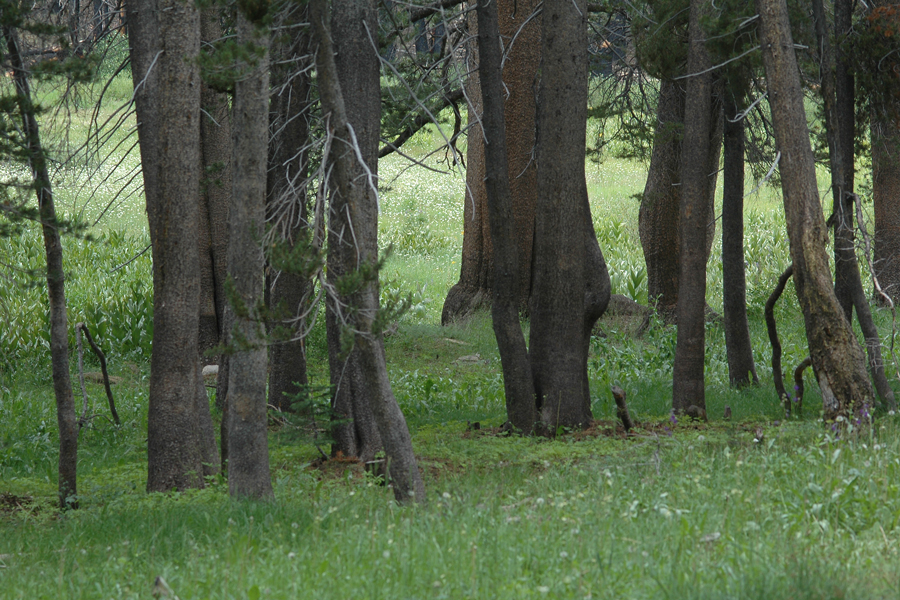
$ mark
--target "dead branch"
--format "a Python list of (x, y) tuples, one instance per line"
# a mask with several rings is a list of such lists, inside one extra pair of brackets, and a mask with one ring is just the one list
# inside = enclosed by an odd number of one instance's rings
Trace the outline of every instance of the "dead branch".
[(786, 416), (790, 416), (791, 408), (790, 396), (786, 393), (783, 382), (784, 376), (781, 363), (782, 349), (778, 335), (774, 312), (775, 305), (781, 296), (788, 281), (793, 274), (793, 265), (791, 264), (781, 275), (775, 288), (766, 303), (764, 312), (768, 335), (772, 349), (772, 365), (774, 384), (779, 397), (785, 408)]
[(796, 415), (798, 418), (802, 416), (802, 409), (804, 390), (804, 385), (803, 374), (806, 368), (811, 366), (811, 357), (806, 357), (795, 369), (793, 374), (795, 383), (794, 388), (795, 392), (794, 405), (796, 408)]

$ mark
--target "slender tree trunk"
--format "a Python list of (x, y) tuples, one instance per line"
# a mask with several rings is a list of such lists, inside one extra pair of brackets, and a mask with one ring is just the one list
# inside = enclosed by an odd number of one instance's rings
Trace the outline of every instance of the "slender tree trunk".
[[(361, 372), (371, 398), (370, 403), (385, 450), (389, 476), (398, 502), (424, 501), (424, 487), (413, 451), (407, 424), (393, 394), (388, 380), (381, 332), (376, 327), (379, 299), (377, 279), (377, 165), (379, 112), (359, 113), (360, 105), (352, 107), (360, 121), (353, 122), (346, 108), (332, 41), (325, 0), (312, 0), (309, 4), (310, 19), (318, 46), (316, 54), (317, 75), (323, 111), (334, 135), (334, 142), (328, 159), (333, 166), (334, 196), (342, 197), (345, 208), (339, 216), (346, 217), (347, 235), (351, 229), (355, 233), (357, 260), (354, 265), (358, 274), (365, 279), (351, 299), (350, 323), (356, 332), (353, 346), (359, 351)], [(364, 15), (370, 33), (376, 30), (377, 20), (374, 3), (370, 0), (357, 0), (335, 6), (334, 22), (345, 21), (365, 34), (365, 28), (358, 18)], [(378, 73), (376, 69), (368, 85), (358, 91), (377, 98)], [(362, 72), (368, 60), (357, 55)], [(374, 54), (375, 50), (370, 44), (365, 55)], [(357, 150), (365, 162), (357, 160)], [(341, 37), (341, 44), (350, 41)], [(349, 147), (355, 141), (357, 148)]]
[(130, 9), (128, 20), (140, 144), (154, 267), (154, 327), (148, 420), (148, 491), (163, 491), (202, 486), (202, 460), (197, 413), (199, 301), (198, 230), (200, 85), (197, 58), (200, 44), (199, 16), (192, 3), (176, 0), (146, 1)]
[(64, 284), (63, 252), (58, 228), (53, 195), (45, 154), (42, 145), (28, 78), (23, 63), (16, 32), (10, 27), (4, 27), (3, 32), (12, 68), (18, 108), (22, 118), (23, 131), (38, 204), (46, 256), (52, 374), (59, 432), (58, 495), (60, 509), (77, 508), (77, 453), (78, 429), (69, 370), (67, 312)]
[(590, 423), (592, 416), (587, 377), (587, 353), (592, 326), (606, 308), (610, 295), (609, 276), (592, 227), (584, 170), (585, 129), (587, 105), (587, 49), (585, 17), (587, 8), (584, 0), (547, 0), (543, 4), (542, 57), (537, 114), (538, 132), (537, 140), (538, 200), (536, 216), (530, 340), (529, 353), (541, 421), (551, 436), (561, 427), (583, 427)]
[(746, 305), (746, 284), (743, 240), (744, 234), (743, 198), (744, 192), (744, 121), (738, 117), (738, 110), (733, 94), (727, 89), (724, 128), (724, 159), (722, 225), (723, 302), (726, 348), (730, 382), (732, 386), (742, 387), (751, 383), (758, 384), (750, 337)]
[[(504, 40), (516, 39), (508, 51), (503, 69), (504, 119), (507, 141), (507, 164), (512, 203), (509, 217), (512, 221), (517, 254), (517, 281), (514, 293), (517, 310), (526, 310), (531, 288), (535, 209), (537, 198), (536, 166), (534, 160), (535, 124), (535, 82), (540, 61), (540, 19), (529, 20), (539, 3), (534, 0), (496, 0), (500, 34)], [(481, 126), (472, 118), (468, 137), (463, 246), (459, 281), (449, 290), (442, 312), (442, 323), (446, 324), (470, 315), (473, 311), (491, 304), (495, 261), (488, 214), (488, 194), (485, 181), (485, 147)], [(483, 109), (482, 94), (479, 77), (470, 76), (466, 82), (470, 116), (480, 115)], [(479, 63), (479, 51), (474, 48), (467, 55), (471, 73), (475, 73)], [(477, 31), (474, 14), (470, 19), (470, 32)]]
[(705, 351), (706, 241), (707, 228), (710, 221), (709, 200), (711, 179), (708, 167), (709, 163), (713, 83), (710, 59), (705, 47), (705, 35), (701, 27), (702, 7), (701, 0), (690, 0), (689, 48), (687, 69), (689, 76), (686, 90), (684, 148), (693, 150), (682, 152), (682, 183), (679, 231), (679, 279), (677, 313), (677, 338), (673, 372), (673, 409), (681, 414), (694, 405), (705, 412), (705, 384), (704, 379)]
[(267, 355), (263, 325), (257, 309), (264, 299), (264, 259), (261, 244), (264, 231), (268, 134), (269, 50), (270, 41), (268, 28), (241, 9), (238, 13), (237, 32), (239, 43), (251, 44), (259, 53), (239, 66), (244, 71), (235, 83), (233, 146), (234, 150), (232, 199), (229, 214), (228, 276), (235, 293), (235, 321), (233, 339), (237, 351), (230, 358), (228, 392), (228, 478), (230, 496), (265, 500), (273, 497), (268, 455), (266, 384)]
[[(366, 377), (361, 348), (354, 344), (355, 335), (346, 307), (355, 302), (350, 296), (330, 296), (327, 301), (326, 325), (329, 348), (329, 364), (334, 395), (332, 405), (334, 421), (332, 454), (358, 458), (364, 462), (371, 461), (382, 448), (382, 441), (373, 410), (374, 394)], [(379, 64), (366, 30), (375, 31), (377, 20), (374, 10), (366, 0), (354, 0), (333, 5), (331, 24), (334, 37), (336, 73), (342, 92), (349, 124), (353, 127), (362, 157), (373, 174), (377, 173), (377, 144), (379, 136), (380, 101)], [(353, 199), (346, 194), (333, 193), (329, 213), (329, 232), (328, 281), (333, 286), (359, 268), (361, 253), (374, 251), (375, 246), (361, 249), (360, 244), (370, 244), (372, 239), (377, 239), (377, 214), (372, 220), (361, 223), (351, 222), (349, 216)], [(360, 191), (366, 201), (375, 201), (363, 175), (360, 171)], [(338, 192), (342, 182), (335, 182)]]
[[(270, 114), (270, 132), (268, 184), (268, 209), (270, 226), (275, 229), (277, 241), (291, 250), (309, 237), (306, 185), (308, 163), (310, 82), (306, 61), (301, 59), (309, 54), (309, 28), (298, 26), (306, 20), (299, 7), (290, 5), (284, 24), (293, 27), (273, 49), (273, 91)], [(281, 411), (293, 411), (291, 405), (308, 383), (305, 348), (302, 340), (290, 341), (277, 341), (269, 347), (269, 403)], [(268, 288), (270, 308), (277, 314), (293, 317), (306, 308), (304, 304), (310, 285), (307, 275), (296, 271), (296, 267), (282, 272), (270, 267)]]
[(492, 242), (494, 251), (492, 319), (501, 359), (508, 420), (517, 431), (531, 433), (536, 422), (534, 386), (524, 337), (520, 324), (516, 290), (518, 290), (520, 273), (512, 213), (513, 207), (507, 158), (508, 153), (504, 119), (503, 84), (501, 77), (502, 52), (496, 2), (492, 0), (480, 0), (477, 7), (480, 87), (483, 92), (482, 137), (484, 145), (485, 184)]
[(795, 286), (803, 313), (812, 363), (823, 398), (825, 420), (848, 415), (854, 410), (871, 405), (874, 394), (866, 372), (863, 353), (835, 296), (825, 250), (827, 233), (819, 201), (813, 156), (810, 144), (796, 59), (785, 0), (757, 0), (757, 8), (760, 15), (760, 35), (777, 147), (781, 155), (779, 164), (794, 271)]

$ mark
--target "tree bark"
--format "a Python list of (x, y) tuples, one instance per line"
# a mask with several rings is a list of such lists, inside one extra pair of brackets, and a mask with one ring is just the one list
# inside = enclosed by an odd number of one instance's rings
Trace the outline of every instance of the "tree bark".
[(494, 250), (492, 320), (501, 360), (508, 420), (515, 430), (530, 434), (536, 421), (534, 385), (526, 345), (519, 318), (518, 296), (520, 272), (518, 263), (519, 253), (516, 245), (512, 198), (507, 157), (508, 151), (505, 132), (502, 72), (502, 52), (496, 0), (480, 0), (477, 7), (480, 87), (483, 92), (482, 139), (484, 146), (485, 187), (492, 245)]
[[(366, 376), (361, 347), (354, 345), (355, 334), (347, 321), (349, 317), (341, 306), (351, 306), (355, 300), (348, 296), (337, 297), (332, 295), (326, 301), (326, 321), (333, 400), (332, 454), (358, 458), (364, 462), (371, 461), (383, 446), (372, 405), (375, 399)], [(379, 137), (380, 99), (379, 60), (372, 48), (366, 30), (377, 30), (377, 16), (367, 0), (354, 0), (333, 5), (331, 23), (334, 39), (336, 71), (345, 104), (348, 122), (353, 128), (367, 167), (373, 174), (377, 174), (377, 144)], [(360, 165), (354, 166), (360, 189), (354, 198), (340, 192), (341, 182), (334, 182), (338, 192), (333, 193), (329, 210), (328, 283), (334, 287), (341, 279), (349, 276), (360, 267), (363, 252), (377, 257), (377, 214), (360, 223), (349, 220), (350, 202), (375, 203), (374, 190), (369, 189)], [(344, 145), (339, 152), (349, 151)]]
[[(377, 275), (377, 148), (380, 111), (359, 114), (360, 105), (353, 105), (354, 112), (361, 120), (353, 123), (346, 108), (332, 41), (325, 0), (312, 0), (309, 4), (310, 19), (318, 46), (316, 54), (317, 75), (323, 111), (335, 140), (327, 160), (332, 164), (334, 189), (331, 195), (343, 203), (343, 211), (331, 214), (346, 221), (330, 223), (333, 230), (336, 225), (347, 225), (336, 230), (348, 236), (351, 229), (355, 235), (357, 257), (352, 265), (363, 280), (358, 291), (351, 298), (349, 324), (355, 331), (354, 347), (359, 351), (361, 373), (370, 397), (370, 403), (385, 450), (389, 475), (397, 502), (424, 501), (424, 487), (414, 454), (406, 421), (393, 395), (387, 375), (382, 336), (376, 322), (379, 306)], [(364, 24), (358, 18), (363, 15), (370, 31), (375, 31), (377, 20), (374, 3), (370, 0), (355, 0), (336, 5), (335, 22), (353, 15), (350, 25), (362, 30)], [(378, 68), (367, 76), (368, 85), (347, 93), (354, 95), (360, 93), (378, 99)], [(365, 59), (357, 55), (358, 71), (364, 71), (371, 58)], [(370, 44), (364, 56), (374, 54), (375, 50)], [(357, 160), (357, 150), (365, 162)], [(352, 148), (355, 139), (358, 148)], [(370, 40), (367, 34), (361, 39)]]
[(760, 15), (760, 35), (777, 147), (781, 155), (779, 163), (797, 295), (803, 313), (812, 364), (823, 398), (825, 420), (849, 415), (853, 410), (871, 406), (874, 394), (866, 372), (863, 353), (835, 296), (825, 249), (827, 234), (818, 194), (814, 161), (810, 144), (796, 59), (785, 0), (757, 0), (757, 8)]
[(711, 218), (709, 198), (711, 173), (709, 169), (710, 133), (713, 128), (710, 119), (713, 112), (713, 78), (710, 70), (711, 62), (705, 47), (705, 35), (701, 27), (702, 9), (701, 0), (690, 0), (689, 44), (683, 145), (688, 151), (682, 152), (682, 186), (679, 216), (679, 278), (677, 312), (677, 337), (673, 373), (673, 411), (683, 414), (691, 405), (705, 411), (705, 383), (704, 378), (705, 350), (706, 242), (707, 229)]
[[(289, 6), (284, 24), (293, 27), (274, 47), (272, 65), (273, 91), (270, 113), (270, 133), (268, 183), (268, 220), (275, 233), (276, 242), (291, 250), (309, 237), (306, 184), (308, 174), (309, 112), (311, 84), (305, 58), (309, 53), (309, 29), (298, 26), (305, 21), (305, 16), (296, 6)], [(292, 405), (308, 384), (305, 348), (302, 340), (276, 341), (269, 348), (269, 403), (280, 411), (293, 411)], [(277, 315), (293, 317), (306, 308), (305, 302), (310, 286), (308, 277), (294, 268), (281, 271), (270, 265), (268, 290), (270, 309)]]
[(900, 129), (887, 117), (876, 112), (873, 116), (871, 127), (874, 221), (874, 274), (877, 278), (881, 287), (896, 305), (900, 302)]
[(156, 0), (131, 7), (128, 15), (133, 75), (137, 92), (135, 97), (149, 227), (153, 249), (154, 279), (154, 327), (148, 414), (148, 491), (164, 491), (202, 486), (202, 460), (197, 413), (199, 302), (198, 229), (200, 85), (197, 59), (200, 44), (199, 16), (192, 3), (176, 0)]
[(553, 435), (562, 427), (583, 427), (590, 423), (592, 416), (587, 375), (587, 355), (591, 329), (608, 304), (610, 295), (609, 275), (591, 223), (584, 169), (585, 127), (587, 112), (587, 72), (586, 7), (584, 0), (547, 0), (543, 5), (541, 77), (537, 113), (538, 202), (536, 214), (529, 353), (540, 417), (547, 433)]
[(228, 278), (233, 287), (235, 320), (232, 343), (237, 347), (229, 362), (228, 405), (228, 481), (230, 496), (267, 500), (273, 497), (268, 455), (266, 384), (267, 355), (262, 322), (258, 309), (264, 298), (264, 259), (261, 244), (264, 232), (268, 135), (269, 51), (270, 38), (267, 26), (253, 19), (261, 16), (247, 14), (243, 8), (238, 11), (237, 34), (239, 43), (252, 44), (258, 53), (239, 65), (242, 72), (235, 82), (233, 144), (233, 185), (229, 216)]
[(58, 498), (60, 509), (77, 508), (77, 454), (78, 428), (69, 369), (67, 311), (63, 255), (51, 183), (26, 70), (23, 63), (16, 31), (7, 25), (3, 30), (10, 61), (18, 108), (22, 118), (23, 134), (37, 198), (46, 258), (52, 375), (59, 433)]
[[(536, 104), (534, 89), (540, 58), (540, 28), (538, 18), (525, 25), (539, 3), (534, 0), (496, 0), (500, 34), (504, 40), (516, 39), (509, 50), (503, 70), (504, 125), (506, 130), (508, 177), (513, 205), (510, 212), (517, 251), (517, 284), (513, 291), (518, 311), (526, 310), (531, 288), (535, 210), (537, 199), (537, 171), (534, 158)], [(478, 76), (469, 76), (466, 85), (469, 102), (470, 127), (468, 137), (463, 246), (459, 281), (449, 291), (442, 310), (442, 324), (467, 317), (474, 311), (491, 304), (495, 261), (489, 221), (488, 193), (486, 187), (485, 145), (481, 127), (472, 117), (483, 113), (482, 92)], [(469, 73), (475, 73), (479, 66), (478, 49), (468, 53)], [(474, 14), (470, 21), (470, 32), (477, 31)]]
[(746, 284), (743, 240), (744, 232), (743, 198), (744, 194), (744, 146), (745, 136), (743, 119), (739, 119), (737, 104), (731, 91), (727, 89), (724, 128), (724, 159), (722, 225), (723, 305), (726, 351), (731, 386), (741, 387), (751, 383), (758, 384), (750, 337), (746, 305)]

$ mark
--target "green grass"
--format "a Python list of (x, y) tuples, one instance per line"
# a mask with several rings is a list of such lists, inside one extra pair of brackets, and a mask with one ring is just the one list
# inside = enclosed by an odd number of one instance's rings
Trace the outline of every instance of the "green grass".
[[(761, 386), (738, 391), (728, 385), (723, 330), (713, 322), (707, 326), (707, 402), (711, 425), (669, 421), (675, 330), (655, 320), (641, 338), (633, 337), (634, 321), (603, 319), (603, 337), (593, 337), (588, 367), (596, 429), (551, 440), (498, 436), (492, 431), (506, 419), (499, 359), (488, 314), (446, 328), (439, 325), (442, 301), (459, 276), (464, 173), (408, 170), (400, 157), (381, 162), (380, 243), (394, 249), (381, 275), (384, 299), (413, 293), (414, 305), (386, 340), (389, 372), (396, 397), (407, 418), (426, 481), (427, 503), (400, 509), (389, 491), (353, 464), (333, 461), (317, 467), (315, 446), (285, 425), (271, 427), (270, 446), (276, 500), (271, 506), (232, 502), (219, 478), (205, 490), (178, 494), (146, 494), (147, 381), (152, 323), (151, 256), (137, 256), (148, 244), (140, 195), (121, 195), (93, 230), (97, 240), (65, 239), (69, 324), (84, 319), (107, 354), (112, 373), (124, 379), (114, 387), (122, 427), (98, 415), (81, 431), (79, 442), (79, 510), (60, 515), (55, 509), (57, 432), (49, 365), (44, 282), (27, 271), (39, 268), (43, 250), (37, 230), (3, 243), (0, 258), (9, 279), (0, 289), (0, 598), (147, 598), (158, 575), (182, 598), (761, 598), (896, 598), (900, 593), (900, 419), (889, 415), (838, 440), (820, 425), (817, 386), (808, 380), (805, 419), (784, 421), (771, 384), (770, 354), (762, 314), (765, 301), (789, 258), (779, 194), (766, 185), (746, 199), (745, 238), (750, 326)], [(586, 167), (594, 223), (616, 292), (646, 303), (647, 287), (637, 228), (638, 200), (647, 170), (641, 163), (610, 159)], [(62, 210), (94, 220), (115, 196), (113, 179), (92, 192), (92, 168), (112, 169), (87, 160), (66, 165), (54, 176)], [(791, 285), (776, 309), (788, 369), (806, 357), (803, 324)], [(609, 388), (622, 385), (641, 428), (630, 438), (610, 433), (616, 415)], [(328, 383), (323, 319), (306, 339), (312, 383)], [(721, 310), (721, 266), (718, 239), (708, 269), (708, 303)], [(88, 383), (89, 414), (105, 415), (104, 388)], [(432, 148), (438, 134), (428, 128), (410, 142), (417, 156)], [(86, 113), (74, 111), (72, 139), (88, 130)], [(115, 99), (128, 98), (122, 77), (113, 87)], [(883, 335), (890, 331), (889, 314), (876, 314)], [(720, 420), (726, 404), (733, 410), (733, 421)], [(442, 155), (428, 159), (429, 166), (442, 167)], [(125, 128), (109, 142), (128, 140)]]

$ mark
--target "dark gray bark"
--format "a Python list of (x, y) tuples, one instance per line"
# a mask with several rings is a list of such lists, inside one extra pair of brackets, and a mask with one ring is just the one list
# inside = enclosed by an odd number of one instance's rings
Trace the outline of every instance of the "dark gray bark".
[(232, 341), (236, 350), (229, 360), (228, 407), (228, 480), (230, 496), (265, 500), (273, 498), (268, 453), (266, 383), (267, 355), (263, 325), (257, 309), (264, 300), (264, 261), (262, 243), (265, 215), (268, 130), (269, 52), (270, 36), (267, 27), (239, 9), (237, 21), (237, 36), (240, 43), (253, 45), (259, 53), (237, 67), (242, 71), (235, 83), (233, 132), (233, 169), (232, 198), (229, 211), (228, 279), (234, 290), (234, 325)]
[(673, 410), (681, 414), (694, 405), (705, 412), (705, 382), (704, 377), (705, 355), (706, 237), (707, 230), (711, 217), (709, 202), (711, 179), (709, 167), (711, 116), (713, 112), (713, 79), (710, 59), (705, 47), (705, 35), (701, 27), (702, 9), (701, 0), (692, 0), (690, 4), (689, 47), (688, 56), (683, 148), (691, 150), (682, 152), (682, 185), (679, 218), (679, 278), (677, 312), (677, 337), (673, 373)]
[(493, 254), (493, 287), (492, 320), (501, 360), (508, 420), (515, 430), (528, 434), (533, 430), (536, 419), (534, 386), (524, 337), (519, 319), (518, 295), (520, 274), (512, 214), (513, 206), (508, 167), (503, 84), (501, 78), (502, 54), (496, 0), (481, 0), (477, 6), (480, 86), (483, 93), (482, 136), (484, 147), (485, 184)]
[[(331, 221), (330, 227), (334, 230), (336, 224), (347, 225), (338, 229), (348, 235), (351, 228), (355, 234), (357, 258), (352, 265), (368, 278), (351, 298), (349, 323), (355, 331), (354, 346), (359, 353), (361, 373), (370, 396), (370, 404), (385, 450), (389, 476), (397, 502), (424, 501), (424, 486), (412, 448), (411, 439), (405, 419), (393, 395), (387, 375), (382, 334), (374, 327), (379, 305), (378, 283), (375, 275), (377, 260), (377, 193), (376, 189), (379, 111), (358, 116), (361, 120), (354, 122), (347, 111), (333, 45), (325, 0), (312, 0), (309, 4), (309, 14), (318, 48), (316, 54), (317, 75), (323, 112), (334, 135), (334, 142), (327, 160), (332, 164), (332, 198), (338, 197), (345, 208), (339, 212), (332, 211), (332, 218), (347, 219), (342, 222)], [(363, 26), (359, 19), (363, 14), (371, 32), (377, 23), (374, 3), (369, 0), (357, 0), (336, 5), (335, 22), (353, 16), (349, 23), (359, 31)], [(378, 69), (369, 76), (369, 87), (347, 92), (353, 94), (364, 92), (369, 96), (378, 97)], [(368, 64), (367, 59), (357, 55), (361, 71)], [(366, 162), (362, 165), (357, 158), (357, 149)], [(375, 49), (370, 45), (365, 54), (375, 53)], [(358, 144), (356, 149), (349, 147), (355, 138)]]
[(8, 52), (16, 94), (18, 109), (22, 119), (23, 134), (37, 198), (45, 251), (50, 331), (51, 366), (59, 432), (58, 497), (60, 509), (77, 508), (77, 454), (78, 428), (69, 369), (67, 314), (63, 254), (47, 162), (42, 144), (27, 73), (23, 64), (16, 31), (10, 27), (4, 27), (3, 32)]
[(738, 109), (731, 91), (726, 91), (723, 152), (724, 156), (722, 225), (723, 299), (723, 311), (727, 360), (731, 385), (739, 387), (758, 382), (753, 355), (746, 309), (746, 284), (743, 239), (744, 230), (743, 211), (744, 181), (744, 120), (737, 118)]
[(175, 0), (157, 0), (131, 7), (128, 15), (133, 77), (138, 90), (135, 97), (149, 227), (153, 249), (154, 279), (154, 327), (148, 414), (148, 491), (162, 491), (202, 486), (202, 460), (197, 413), (199, 300), (198, 238), (200, 79), (196, 61), (200, 46), (199, 15), (192, 3)]
[[(283, 33), (277, 42), (273, 42), (272, 79), (273, 93), (270, 110), (270, 131), (267, 210), (269, 222), (274, 231), (276, 242), (292, 250), (309, 237), (306, 185), (308, 173), (309, 113), (311, 84), (306, 62), (301, 58), (309, 55), (309, 29), (298, 25), (306, 20), (299, 7), (289, 6), (284, 21), (290, 33)], [(292, 411), (292, 405), (308, 383), (305, 348), (302, 340), (276, 340), (269, 346), (269, 403), (280, 411)], [(308, 277), (295, 269), (280, 271), (270, 265), (267, 288), (270, 310), (280, 317), (293, 317), (308, 308), (305, 303), (310, 285)]]
[(781, 155), (779, 163), (797, 295), (803, 313), (812, 364), (823, 398), (825, 420), (849, 415), (853, 410), (871, 406), (875, 396), (866, 371), (863, 353), (835, 296), (826, 252), (827, 232), (819, 201), (814, 161), (810, 144), (796, 59), (785, 0), (757, 0), (757, 8), (760, 15), (760, 35), (777, 147)]
[(883, 290), (897, 306), (900, 301), (900, 159), (900, 131), (891, 120), (879, 114), (876, 109), (871, 126), (872, 166), (874, 217), (874, 274)]
[(550, 0), (543, 3), (542, 22), (541, 79), (538, 93), (537, 136), (538, 199), (536, 214), (529, 353), (542, 426), (552, 436), (562, 427), (583, 427), (591, 422), (592, 416), (587, 375), (587, 352), (593, 325), (606, 308), (610, 297), (609, 275), (592, 227), (584, 170), (585, 127), (587, 112), (587, 72), (586, 5), (583, 0)]

